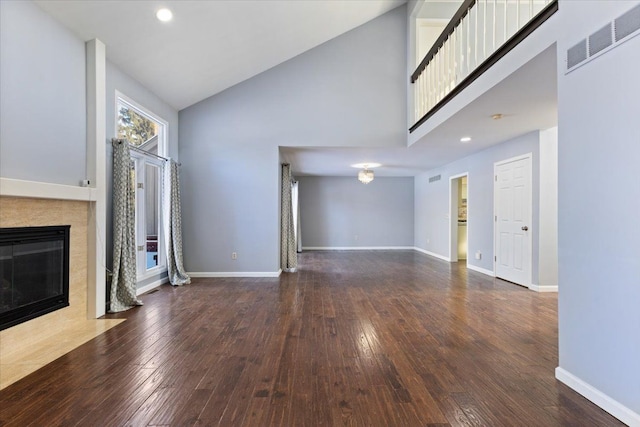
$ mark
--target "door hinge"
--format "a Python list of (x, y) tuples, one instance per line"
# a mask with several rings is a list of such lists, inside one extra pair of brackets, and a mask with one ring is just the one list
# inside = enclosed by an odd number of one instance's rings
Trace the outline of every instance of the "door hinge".
[(140, 251), (144, 251), (144, 245), (139, 245), (141, 246), (137, 246), (137, 250)]
[(497, 222), (497, 216), (498, 215), (494, 216), (494, 221)]
[(137, 187), (138, 189), (142, 189), (144, 188), (144, 184), (142, 183), (137, 183)]
[(494, 256), (494, 261), (498, 262), (497, 261), (497, 256)]
[(495, 176), (495, 180), (497, 183), (497, 178), (498, 178), (496, 174)]

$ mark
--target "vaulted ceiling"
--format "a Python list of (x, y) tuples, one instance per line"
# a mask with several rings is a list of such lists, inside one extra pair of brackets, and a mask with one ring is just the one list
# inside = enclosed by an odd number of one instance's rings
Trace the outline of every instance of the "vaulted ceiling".
[[(329, 1), (259, 0), (219, 0), (213, 1), (171, 0), (127, 1), (95, 0), (38, 0), (37, 4), (85, 41), (97, 38), (106, 44), (108, 59), (175, 108), (180, 110), (277, 65), (371, 20), (403, 4), (406, 0)], [(167, 23), (158, 22), (155, 15), (160, 8), (171, 8), (174, 19)]]
[[(106, 44), (108, 59), (178, 110), (185, 108), (252, 77), (369, 21), (403, 4), (406, 0), (339, 0), (325, 1), (298, 0), (132, 1), (105, 0), (35, 0), (38, 5), (84, 40), (99, 39)], [(530, 131), (556, 126), (556, 54), (554, 46), (544, 52), (430, 132), (428, 136), (407, 148), (373, 148), (283, 147), (281, 151), (297, 175), (355, 175), (349, 164), (370, 161), (384, 164), (375, 173), (379, 176), (412, 176)], [(427, 0), (417, 16), (424, 18), (444, 18), (452, 14), (461, 0)], [(154, 15), (162, 6), (173, 10), (174, 19), (167, 23), (160, 23)], [(461, 144), (459, 140), (463, 133), (473, 135), (472, 144)], [(503, 120), (493, 122), (490, 117), (495, 113), (506, 114)]]

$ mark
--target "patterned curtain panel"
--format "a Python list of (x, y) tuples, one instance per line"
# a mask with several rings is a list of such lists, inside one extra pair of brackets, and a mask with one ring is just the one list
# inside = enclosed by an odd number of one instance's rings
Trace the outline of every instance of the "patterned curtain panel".
[(297, 248), (294, 228), (292, 200), (292, 180), (290, 164), (282, 164), (281, 202), (281, 267), (284, 272), (295, 272), (297, 267)]
[(178, 164), (172, 161), (168, 161), (166, 169), (165, 186), (164, 196), (167, 215), (166, 214), (165, 230), (167, 254), (168, 275), (171, 285), (178, 286), (190, 283), (190, 278), (186, 273), (183, 264), (182, 241), (181, 210), (179, 183), (179, 173)]
[(113, 275), (111, 287), (110, 312), (118, 312), (130, 309), (135, 306), (144, 305), (136, 297), (136, 253), (135, 230), (135, 177), (128, 143), (121, 139), (112, 139), (113, 149)]

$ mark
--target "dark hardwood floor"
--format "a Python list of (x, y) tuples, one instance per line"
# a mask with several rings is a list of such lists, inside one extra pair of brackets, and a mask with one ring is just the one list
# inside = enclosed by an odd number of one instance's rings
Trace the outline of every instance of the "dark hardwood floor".
[(278, 279), (194, 279), (192, 285), (176, 288), (166, 286), (141, 298), (146, 305), (112, 317), (128, 318), (125, 322), (0, 392), (0, 424), (8, 426), (84, 426), (209, 425), (234, 426), (613, 426), (623, 424), (553, 378), (557, 360), (557, 295), (537, 293), (412, 251), (365, 251), (361, 252), (307, 252), (301, 255), (298, 274), (284, 274)]

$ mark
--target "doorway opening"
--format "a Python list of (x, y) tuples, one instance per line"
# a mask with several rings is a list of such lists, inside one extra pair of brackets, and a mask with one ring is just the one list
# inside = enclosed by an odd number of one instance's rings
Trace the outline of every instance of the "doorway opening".
[(163, 215), (163, 195), (164, 161), (157, 156), (167, 156), (167, 146), (168, 123), (121, 93), (116, 92), (116, 135), (128, 141), (131, 147), (131, 177), (136, 189), (135, 211), (136, 231), (136, 257), (138, 282), (161, 273), (166, 270), (165, 244), (162, 231)]
[(468, 173), (464, 173), (450, 177), (450, 203), (449, 220), (450, 224), (449, 255), (451, 262), (466, 261), (468, 253)]

